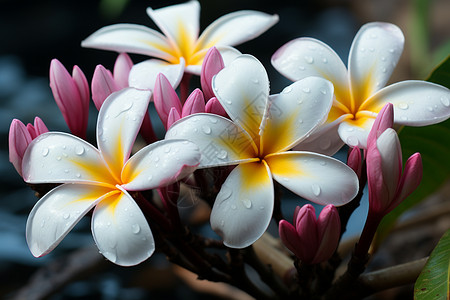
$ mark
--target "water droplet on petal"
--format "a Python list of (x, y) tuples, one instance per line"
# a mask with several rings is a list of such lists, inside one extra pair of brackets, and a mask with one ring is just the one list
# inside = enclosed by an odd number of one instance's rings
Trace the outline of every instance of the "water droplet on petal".
[(221, 219), (220, 224), (222, 227), (225, 225), (225, 221), (223, 220), (222, 221)]
[(357, 137), (353, 136), (349, 136), (347, 139), (346, 143), (351, 146), (353, 146), (353, 147), (358, 145), (359, 143), (359, 141)]
[(324, 150), (328, 149), (331, 145), (331, 140), (327, 139), (321, 139), (319, 143), (319, 147), (323, 150)]
[(258, 84), (259, 82), (259, 80), (255, 78), (256, 79), (252, 79), (252, 81), (254, 84)]
[(242, 200), (242, 202), (245, 208), (246, 207), (248, 209), (250, 209), (252, 207), (252, 203), (250, 199), (246, 198)]
[(305, 93), (310, 93), (311, 91), (311, 89), (307, 87), (306, 87), (301, 90)]
[(70, 218), (70, 214), (68, 213), (64, 213), (63, 215), (63, 219), (67, 219), (66, 220)]
[(387, 69), (386, 68), (382, 68), (382, 73), (386, 73), (387, 71)]
[(83, 146), (76, 146), (75, 150), (75, 154), (80, 156), (84, 154), (85, 150)]
[(297, 68), (301, 71), (304, 71), (305, 69), (305, 67), (304, 66), (300, 66)]
[(236, 205), (232, 204), (234, 205), (231, 205), (231, 209), (234, 210), (236, 210), (237, 209)]
[(166, 146), (164, 149), (165, 154), (166, 153), (169, 153), (171, 151), (171, 147), (170, 146)]
[(77, 178), (81, 178), (81, 174), (79, 173), (77, 173), (76, 176)]
[(131, 229), (134, 234), (138, 234), (141, 230), (140, 226), (138, 225), (140, 224), (133, 224), (131, 227)]
[(228, 100), (226, 101), (225, 101), (228, 105), (232, 105), (232, 101)]
[(324, 95), (328, 94), (326, 93), (328, 92), (324, 89), (320, 89), (320, 92)]
[(110, 252), (106, 252), (102, 254), (109, 260), (114, 263), (117, 261), (117, 257), (116, 253)]
[(152, 175), (149, 175), (147, 179), (149, 181), (151, 181), (153, 177)]
[(43, 228), (45, 225), (45, 220), (42, 220), (41, 224), (41, 228)]
[(218, 158), (221, 159), (226, 159), (228, 155), (227, 151), (225, 150), (221, 150), (217, 155)]
[(203, 133), (208, 135), (211, 134), (212, 131), (210, 127), (206, 125), (203, 125), (202, 128)]
[(324, 64), (327, 64), (328, 61), (327, 58), (323, 58), (322, 61)]
[(449, 107), (450, 105), (450, 101), (448, 97), (444, 96), (443, 95), (440, 99), (441, 103), (446, 107)]
[(218, 195), (218, 199), (219, 197), (223, 200), (227, 200), (226, 199), (230, 198), (230, 197), (232, 194), (232, 189), (227, 186), (223, 185), (221, 189), (219, 194)]
[(363, 47), (361, 47), (360, 50), (361, 52), (365, 52), (366, 49)]
[(215, 124), (219, 121), (215, 118), (209, 118), (209, 121), (213, 124)]
[(292, 91), (292, 87), (291, 86), (287, 86), (289, 87), (284, 88), (282, 92), (284, 94), (290, 93)]
[(42, 156), (46, 157), (49, 153), (49, 149), (47, 148), (43, 148), (41, 153), (42, 155)]
[(59, 156), (56, 158), (58, 162), (59, 161), (62, 159), (61, 156)]
[(264, 206), (260, 206), (259, 208), (260, 210), (264, 210), (266, 208)]
[(353, 132), (354, 130), (354, 128), (352, 127), (348, 127), (347, 130), (349, 132)]
[(317, 184), (312, 184), (311, 187), (312, 191), (315, 196), (319, 196), (321, 192), (321, 189), (319, 185)]
[(325, 161), (320, 161), (320, 165), (323, 166), (327, 165), (327, 162)]
[(396, 50), (392, 48), (388, 50), (390, 53), (394, 53), (395, 51)]
[(382, 56), (381, 59), (382, 61), (386, 61), (386, 57)]
[(297, 120), (298, 124), (303, 124), (303, 120), (301, 119), (299, 119)]
[(426, 108), (431, 112), (435, 111), (434, 110), (434, 108), (430, 106)]
[(314, 58), (311, 56), (305, 56), (304, 58), (307, 63), (310, 64), (314, 63)]
[(160, 161), (160, 157), (158, 156), (157, 156), (153, 159), (155, 161), (153, 162), (157, 162)]
[(403, 102), (404, 103), (399, 103), (398, 106), (400, 109), (405, 110), (409, 108), (409, 105), (408, 104)]
[(370, 38), (375, 39), (377, 38), (377, 35), (373, 33), (371, 35), (370, 33)]

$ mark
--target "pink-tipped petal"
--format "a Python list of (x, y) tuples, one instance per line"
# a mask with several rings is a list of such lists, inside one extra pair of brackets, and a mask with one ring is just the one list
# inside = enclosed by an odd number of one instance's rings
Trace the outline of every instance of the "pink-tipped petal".
[(205, 99), (209, 99), (215, 96), (212, 88), (212, 79), (220, 70), (224, 68), (224, 63), (222, 57), (220, 53), (216, 47), (211, 47), (206, 54), (202, 66), (200, 80), (202, 89), (205, 95)]
[(201, 90), (197, 88), (192, 92), (186, 100), (184, 105), (183, 105), (181, 117), (184, 117), (192, 114), (205, 112), (205, 102), (202, 91)]
[(94, 72), (91, 84), (92, 94), (92, 98), (96, 108), (99, 110), (103, 104), (106, 98), (114, 92), (118, 91), (119, 89), (110, 71), (101, 65), (97, 65)]
[(86, 132), (88, 123), (89, 105), (90, 98), (90, 94), (89, 85), (85, 75), (79, 67), (75, 65), (73, 68), (72, 75), (75, 84), (79, 92), (80, 96), (79, 101), (80, 99), (79, 108), (80, 106), (80, 111), (78, 115), (80, 119), (80, 127), (81, 125), (80, 132)]
[(377, 147), (372, 147), (367, 150), (366, 156), (367, 174), (367, 181), (369, 193), (369, 206), (371, 211), (377, 213), (382, 213), (386, 208), (389, 204), (390, 201), (387, 187), (384, 183), (384, 179), (382, 163), (382, 159)]
[(166, 129), (170, 128), (172, 125), (174, 123), (180, 119), (181, 119), (181, 117), (178, 112), (174, 107), (172, 107), (169, 112), (167, 120)]
[(347, 164), (357, 175), (359, 179), (361, 177), (362, 167), (362, 163), (361, 150), (357, 147), (353, 147), (355, 148), (352, 148), (348, 156), (347, 160)]
[(28, 146), (31, 142), (32, 138), (27, 128), (20, 120), (14, 119), (11, 123), (9, 133), (8, 143), (9, 147), (9, 160), (13, 165), (17, 172), (22, 176), (22, 160), (25, 152)]
[(118, 89), (122, 89), (128, 87), (129, 85), (129, 75), (130, 71), (133, 66), (133, 63), (131, 59), (128, 54), (124, 53), (120, 53), (117, 58), (115, 62), (113, 74), (114, 80), (116, 82)]
[(171, 108), (175, 108), (179, 115), (181, 116), (182, 112), (182, 106), (179, 98), (171, 84), (164, 74), (158, 74), (154, 88), (153, 97), (155, 108), (163, 124), (167, 124), (168, 117), (170, 112)]
[(319, 263), (329, 259), (337, 248), (340, 236), (341, 226), (339, 214), (336, 208), (332, 205), (326, 205), (322, 210), (317, 221), (319, 242), (320, 243), (312, 263)]
[(34, 129), (36, 136), (36, 137), (44, 133), (49, 131), (45, 124), (44, 123), (39, 117), (35, 117), (34, 122)]
[(225, 118), (229, 118), (229, 117), (225, 110), (216, 97), (213, 97), (206, 103), (205, 108), (205, 112), (208, 113), (214, 114), (225, 117)]

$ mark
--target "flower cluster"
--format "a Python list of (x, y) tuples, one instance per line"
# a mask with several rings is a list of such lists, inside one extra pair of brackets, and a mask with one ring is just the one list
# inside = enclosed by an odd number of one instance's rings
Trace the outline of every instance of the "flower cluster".
[[(400, 29), (392, 24), (375, 22), (364, 25), (357, 34), (350, 49), (348, 70), (334, 51), (322, 42), (311, 38), (298, 38), (281, 47), (272, 57), (272, 64), (280, 73), (294, 82), (276, 94), (270, 94), (269, 77), (263, 64), (251, 54), (241, 54), (234, 46), (259, 36), (278, 21), (278, 16), (254, 11), (238, 11), (221, 17), (199, 34), (199, 2), (190, 2), (158, 9), (147, 8), (147, 13), (163, 33), (140, 25), (122, 24), (104, 27), (84, 40), (81, 46), (119, 52), (113, 72), (98, 64), (90, 85), (80, 68), (75, 65), (72, 76), (56, 58), (50, 64), (50, 88), (72, 134), (49, 131), (38, 117), (33, 125), (12, 120), (9, 139), (10, 160), (26, 183), (48, 188), (32, 210), (27, 221), (26, 238), (32, 254), (38, 257), (51, 252), (79, 221), (92, 210), (92, 234), (99, 250), (110, 261), (123, 266), (135, 265), (147, 259), (156, 250), (155, 240), (165, 242), (187, 256), (198, 251), (188, 244), (193, 240), (181, 221), (176, 208), (177, 197), (183, 193), (183, 185), (200, 192), (211, 206), (210, 223), (226, 248), (245, 249), (261, 238), (274, 218), (278, 224), (280, 239), (298, 259), (307, 265), (323, 263), (334, 254), (341, 236), (341, 213), (336, 207), (360, 200), (366, 177), (369, 190), (369, 215), (356, 254), (365, 256), (381, 219), (416, 189), (421, 180), (422, 168), (420, 153), (408, 158), (402, 173), (402, 157), (400, 144), (394, 125), (423, 126), (437, 123), (450, 118), (450, 91), (445, 87), (425, 81), (405, 81), (385, 86), (403, 50), (404, 38)], [(317, 220), (314, 206), (308, 204), (295, 210), (293, 225), (282, 218), (279, 189), (286, 189), (305, 200), (324, 206)], [(90, 95), (98, 112), (95, 147), (86, 139)], [(148, 111), (151, 99), (166, 130), (164, 138), (158, 141)], [(351, 147), (347, 164), (331, 156), (345, 145)], [(135, 64), (126, 53), (143, 54), (154, 58)], [(190, 92), (189, 78), (199, 74), (201, 87)], [(204, 172), (215, 175), (220, 169), (221, 177), (208, 181)], [(147, 144), (134, 143), (140, 133)], [(164, 238), (153, 239), (156, 233)], [(176, 236), (184, 241), (171, 240)]]

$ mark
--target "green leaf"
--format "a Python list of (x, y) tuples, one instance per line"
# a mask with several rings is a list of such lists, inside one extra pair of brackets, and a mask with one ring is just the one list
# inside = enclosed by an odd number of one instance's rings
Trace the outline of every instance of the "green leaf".
[[(420, 152), (422, 157), (423, 167), (423, 176), (421, 184), (416, 191), (415, 191), (388, 215), (384, 217), (378, 229), (375, 243), (378, 244), (384, 239), (395, 224), (401, 214), (415, 205), (419, 203), (443, 185), (450, 177), (450, 119), (435, 125), (423, 127), (405, 127), (399, 132), (399, 136), (402, 147), (402, 153), (404, 161), (415, 152)], [(450, 88), (450, 56), (436, 68), (435, 68), (427, 80)]]
[(450, 280), (450, 228), (443, 236), (436, 247), (431, 254), (426, 264), (416, 282), (414, 288), (414, 300), (429, 300), (450, 299), (450, 286), (449, 288)]

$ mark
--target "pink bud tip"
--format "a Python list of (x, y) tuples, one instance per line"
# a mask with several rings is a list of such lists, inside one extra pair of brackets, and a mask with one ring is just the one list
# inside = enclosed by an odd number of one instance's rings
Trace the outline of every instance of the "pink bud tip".
[(92, 94), (92, 98), (96, 108), (100, 110), (101, 107), (106, 98), (114, 92), (118, 91), (119, 87), (116, 85), (115, 81), (111, 72), (101, 65), (97, 65), (95, 69), (91, 84)]
[(205, 108), (205, 112), (215, 114), (228, 118), (228, 115), (225, 110), (216, 97), (213, 97), (206, 103)]
[(178, 114), (178, 116), (181, 116), (182, 107), (179, 99), (175, 91), (167, 78), (161, 73), (157, 75), (153, 96), (156, 111), (163, 123), (163, 124), (167, 124), (169, 115), (171, 109), (174, 108)]
[(210, 99), (210, 98), (214, 97), (214, 93), (212, 89), (212, 80), (213, 76), (217, 74), (220, 70), (224, 68), (224, 63), (221, 55), (219, 51), (215, 47), (211, 47), (208, 51), (203, 61), (200, 80), (201, 80), (201, 86), (206, 99)]
[(182, 117), (185, 117), (192, 114), (205, 112), (205, 103), (202, 91), (201, 90), (197, 88), (192, 92), (186, 100), (182, 109)]
[(117, 58), (114, 66), (114, 70), (113, 75), (115, 83), (116, 82), (118, 89), (122, 89), (127, 87), (129, 86), (128, 79), (130, 71), (133, 66), (133, 63), (131, 59), (128, 54), (124, 53), (120, 53)]

